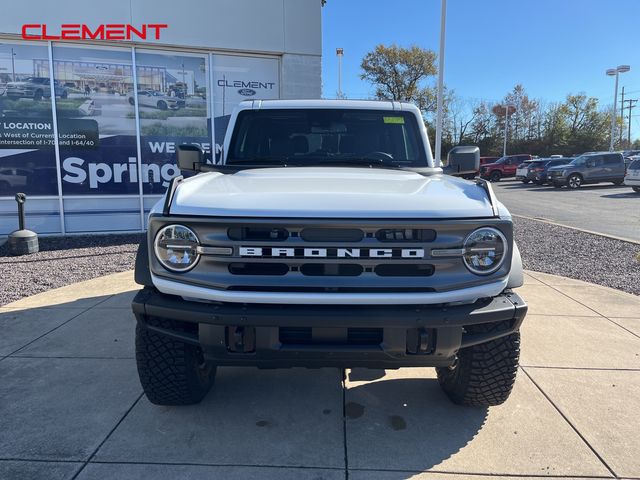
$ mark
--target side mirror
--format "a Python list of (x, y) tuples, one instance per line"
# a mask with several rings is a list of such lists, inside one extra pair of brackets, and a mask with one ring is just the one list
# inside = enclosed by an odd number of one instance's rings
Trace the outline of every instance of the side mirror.
[(195, 145), (179, 145), (177, 148), (177, 165), (180, 170), (197, 171), (199, 170), (198, 165), (203, 163), (204, 153), (200, 147)]
[(479, 169), (480, 163), (480, 151), (478, 147), (474, 146), (456, 146), (450, 150), (447, 156), (447, 165), (443, 172), (450, 175), (469, 176), (472, 178)]

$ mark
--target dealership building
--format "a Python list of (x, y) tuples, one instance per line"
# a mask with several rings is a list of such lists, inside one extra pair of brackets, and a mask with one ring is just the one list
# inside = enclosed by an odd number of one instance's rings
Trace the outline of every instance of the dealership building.
[(15, 193), (26, 192), (27, 227), (41, 234), (57, 234), (138, 231), (146, 229), (146, 214), (163, 193), (171, 179), (180, 173), (175, 165), (175, 146), (186, 143), (198, 144), (213, 157), (219, 154), (231, 110), (239, 102), (246, 99), (319, 98), (321, 94), (321, 0), (190, 0), (184, 3), (166, 0), (114, 0), (109, 3), (31, 0), (13, 3), (0, 17), (0, 237), (18, 228)]

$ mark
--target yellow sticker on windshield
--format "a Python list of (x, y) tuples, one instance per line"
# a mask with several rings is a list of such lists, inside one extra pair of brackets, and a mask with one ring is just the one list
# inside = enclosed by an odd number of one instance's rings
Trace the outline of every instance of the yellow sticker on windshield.
[(383, 119), (385, 124), (404, 124), (404, 117), (400, 116), (384, 116)]

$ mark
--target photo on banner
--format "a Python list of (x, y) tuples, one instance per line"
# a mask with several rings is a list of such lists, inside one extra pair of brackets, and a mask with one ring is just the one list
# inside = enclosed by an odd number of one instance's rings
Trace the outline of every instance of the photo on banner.
[(56, 114), (58, 123), (62, 186), (64, 195), (129, 195), (138, 193), (136, 132), (134, 107), (132, 103), (133, 81), (131, 51), (127, 49), (53, 46), (53, 62), (54, 80), (64, 92), (56, 101)]
[(208, 80), (208, 55), (136, 50), (137, 81), (144, 193), (150, 195), (163, 194), (172, 178), (181, 174), (176, 165), (176, 147), (181, 144), (194, 144), (200, 146), (207, 154), (211, 153), (211, 119)]
[[(19, 191), (31, 196), (58, 196), (50, 79), (47, 45), (42, 44), (32, 44), (1, 42), (0, 47), (0, 197), (14, 195)], [(55, 95), (59, 98), (66, 96), (67, 92), (62, 86), (55, 83)]]

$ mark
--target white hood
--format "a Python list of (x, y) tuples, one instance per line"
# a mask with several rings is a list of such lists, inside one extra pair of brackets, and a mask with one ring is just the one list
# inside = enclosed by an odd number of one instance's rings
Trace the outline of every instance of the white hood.
[(383, 169), (329, 167), (297, 167), (293, 168), (273, 168), (245, 170), (234, 174), (206, 173), (187, 179), (179, 184), (170, 209), (170, 214), (205, 216), (348, 218), (467, 218), (489, 217), (493, 215), (491, 204), (484, 189), (472, 182), (444, 175), (425, 176), (409, 171)]

